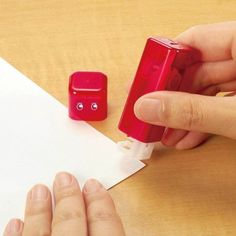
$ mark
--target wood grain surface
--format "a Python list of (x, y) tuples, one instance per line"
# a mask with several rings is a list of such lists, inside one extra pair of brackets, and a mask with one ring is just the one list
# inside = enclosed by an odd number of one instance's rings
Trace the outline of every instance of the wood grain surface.
[[(124, 139), (124, 135), (118, 131), (117, 125), (126, 97), (126, 85), (133, 77), (147, 37), (151, 35), (157, 35), (166, 36), (172, 38), (192, 25), (232, 20), (236, 19), (236, 1), (232, 0), (182, 0), (178, 1), (170, 0), (160, 1), (152, 0), (0, 0), (0, 55), (64, 104), (67, 105), (67, 87), (69, 74), (77, 70), (95, 70), (102, 71), (109, 76), (109, 115), (106, 121), (91, 124), (106, 135), (115, 141)], [(213, 236), (236, 235), (236, 142), (222, 137), (215, 136), (201, 146), (192, 150), (184, 151), (178, 151), (161, 147), (153, 155), (151, 160), (147, 161), (147, 167), (133, 176), (114, 187), (110, 191), (114, 199), (125, 226), (128, 236)]]

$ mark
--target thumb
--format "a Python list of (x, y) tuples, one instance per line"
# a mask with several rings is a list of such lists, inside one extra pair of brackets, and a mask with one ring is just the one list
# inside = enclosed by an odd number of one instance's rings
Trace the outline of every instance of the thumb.
[(214, 97), (178, 92), (160, 91), (147, 94), (138, 99), (135, 105), (134, 110), (137, 118), (148, 123), (172, 128), (181, 129), (192, 131), (197, 131), (217, 134), (236, 139), (236, 97)]

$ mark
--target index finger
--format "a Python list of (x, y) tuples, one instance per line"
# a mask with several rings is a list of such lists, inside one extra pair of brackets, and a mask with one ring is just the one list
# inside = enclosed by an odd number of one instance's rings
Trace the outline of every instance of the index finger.
[(222, 61), (227, 60), (236, 59), (236, 21), (230, 21), (232, 22), (217, 23), (213, 24), (199, 25), (192, 27), (186, 31), (177, 36), (175, 39), (177, 41), (199, 50), (202, 54), (202, 61)]
[(68, 173), (62, 172), (56, 175), (54, 185), (55, 207), (52, 224), (52, 236), (68, 235), (73, 236), (87, 236), (87, 227), (85, 207), (83, 197), (78, 183), (74, 176)]

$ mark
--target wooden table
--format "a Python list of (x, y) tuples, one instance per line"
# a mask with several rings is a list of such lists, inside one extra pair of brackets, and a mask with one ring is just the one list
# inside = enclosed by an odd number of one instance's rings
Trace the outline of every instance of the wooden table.
[[(230, 20), (235, 19), (236, 13), (236, 1), (202, 0), (197, 1), (189, 0), (176, 1), (172, 0), (159, 1), (151, 0), (22, 0), (0, 0), (0, 56), (4, 58), (64, 104), (67, 105), (67, 91), (68, 77), (71, 72), (78, 70), (95, 70), (102, 71), (109, 76), (109, 115), (107, 121), (91, 124), (115, 141), (124, 139), (124, 135), (118, 131), (117, 125), (124, 103), (126, 95), (125, 87), (128, 81), (133, 77), (147, 37), (151, 35), (158, 35), (173, 37), (192, 25)], [(151, 160), (147, 161), (147, 167), (130, 178), (119, 184), (110, 190), (124, 223), (128, 236), (167, 236), (178, 235), (201, 236), (236, 235), (236, 142), (222, 137), (214, 137), (205, 144), (195, 149), (187, 151), (180, 151), (162, 148), (155, 152)]]

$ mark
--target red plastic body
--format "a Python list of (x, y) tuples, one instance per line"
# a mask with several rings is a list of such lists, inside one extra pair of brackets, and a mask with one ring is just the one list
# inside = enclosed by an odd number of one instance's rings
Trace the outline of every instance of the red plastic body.
[(100, 72), (75, 72), (70, 76), (69, 87), (69, 117), (75, 120), (95, 121), (104, 120), (107, 116), (107, 76)]
[(165, 127), (157, 126), (148, 124), (136, 118), (134, 111), (134, 105), (137, 99), (143, 95), (155, 91), (166, 90), (175, 91), (179, 90), (181, 80), (187, 66), (193, 64), (198, 58), (198, 52), (195, 50), (177, 43), (171, 40), (163, 38), (148, 38), (142, 57), (133, 82), (120, 120), (119, 125), (119, 129), (125, 133), (130, 137), (145, 143), (160, 141), (162, 137)]

